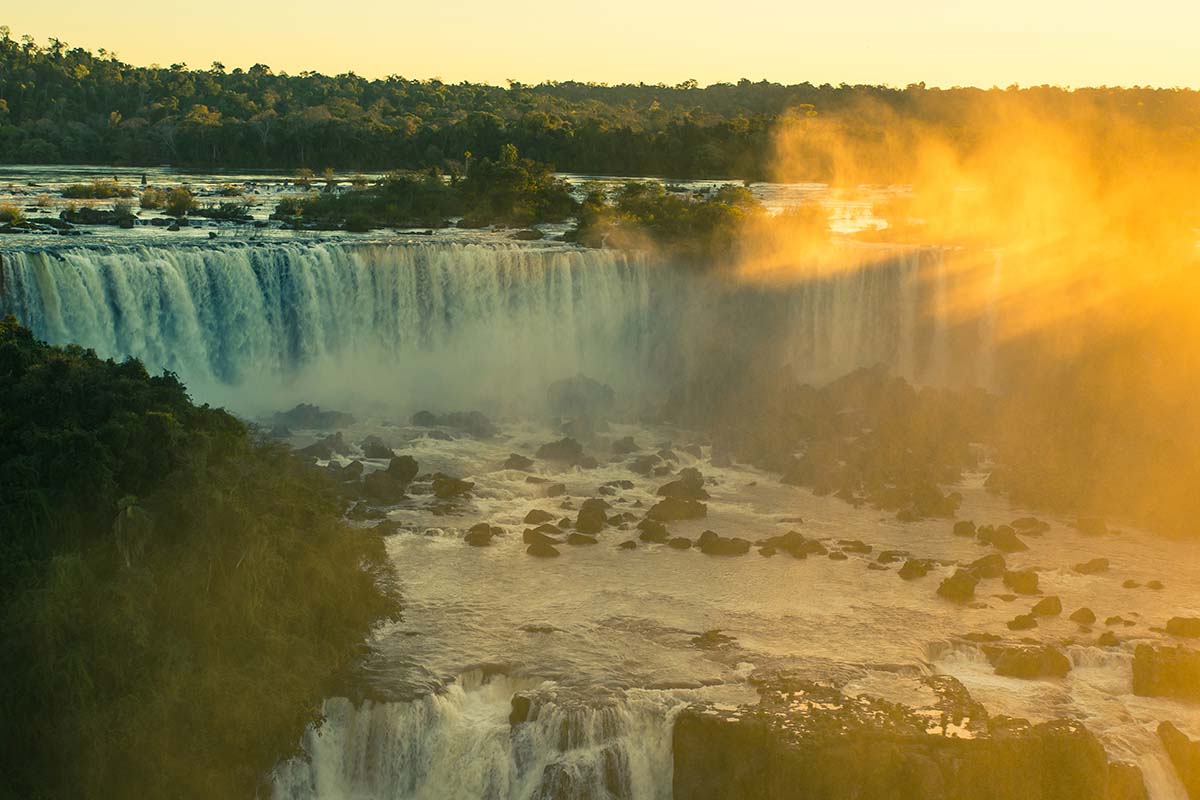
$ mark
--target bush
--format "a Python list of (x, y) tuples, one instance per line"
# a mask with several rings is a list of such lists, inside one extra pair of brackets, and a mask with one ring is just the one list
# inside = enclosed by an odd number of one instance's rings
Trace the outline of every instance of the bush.
[(0, 223), (17, 225), (22, 223), (26, 220), (24, 214), (20, 208), (11, 204), (0, 205)]
[(194, 197), (191, 191), (185, 187), (175, 187), (168, 191), (164, 207), (167, 213), (176, 216), (182, 216), (188, 213), (194, 206)]
[(135, 192), (132, 187), (121, 184), (113, 179), (96, 179), (90, 183), (69, 185), (63, 189), (62, 194), (63, 198), (78, 199), (110, 199), (118, 197), (126, 198), (135, 196)]
[(193, 215), (221, 221), (245, 221), (250, 219), (248, 203), (239, 202), (224, 202), (216, 205), (203, 206), (192, 210)]
[(140, 208), (147, 210), (155, 210), (163, 208), (168, 199), (168, 191), (153, 187), (148, 187), (140, 194)]

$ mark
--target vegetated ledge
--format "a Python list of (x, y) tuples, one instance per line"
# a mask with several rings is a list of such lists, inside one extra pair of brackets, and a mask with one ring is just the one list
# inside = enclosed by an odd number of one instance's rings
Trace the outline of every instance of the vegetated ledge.
[(742, 706), (691, 705), (675, 721), (673, 795), (678, 800), (821, 798), (825, 800), (891, 800), (897, 798), (1007, 800), (1133, 800), (1147, 797), (1140, 769), (1131, 764), (1110, 763), (1099, 740), (1080, 724), (1063, 720), (1037, 724), (1002, 716), (990, 717), (957, 680), (948, 676), (918, 677), (938, 698), (930, 708), (909, 707), (866, 696), (852, 697), (828, 683), (777, 675), (758, 680), (759, 704)]

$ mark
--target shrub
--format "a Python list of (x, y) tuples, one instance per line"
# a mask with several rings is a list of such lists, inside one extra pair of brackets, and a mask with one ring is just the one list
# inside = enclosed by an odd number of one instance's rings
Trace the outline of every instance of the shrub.
[(127, 198), (136, 195), (133, 187), (122, 184), (113, 179), (96, 179), (90, 183), (69, 185), (63, 189), (62, 194), (63, 198), (80, 199), (109, 199), (117, 197)]
[(0, 223), (13, 224), (19, 224), (24, 222), (25, 218), (21, 209), (14, 205), (8, 204), (0, 205)]
[(147, 210), (155, 210), (160, 209), (166, 204), (168, 197), (168, 192), (162, 189), (153, 187), (148, 187), (140, 194), (140, 208)]
[(164, 206), (167, 213), (176, 216), (181, 216), (187, 214), (194, 206), (194, 197), (191, 191), (185, 187), (175, 187), (168, 191)]

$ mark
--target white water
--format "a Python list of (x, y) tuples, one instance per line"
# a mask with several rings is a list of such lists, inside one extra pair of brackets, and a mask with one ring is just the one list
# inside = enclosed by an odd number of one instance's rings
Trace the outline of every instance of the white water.
[(44, 340), (90, 346), (105, 357), (139, 357), (151, 371), (172, 370), (203, 400), (252, 414), (302, 401), (345, 407), (369, 403), (381, 412), (405, 415), (421, 407), (475, 407), (496, 413), (536, 409), (548, 381), (582, 372), (610, 384), (627, 400), (647, 403), (671, 382), (745, 364), (745, 353), (787, 365), (807, 380), (825, 381), (857, 367), (883, 363), (920, 382), (986, 381), (992, 343), (983, 327), (971, 330), (964, 348), (934, 311), (944, 303), (945, 267), (940, 251), (907, 250), (880, 256), (877, 250), (847, 246), (846, 257), (865, 266), (784, 287), (752, 287), (691, 275), (611, 251), (504, 244), (355, 244), (344, 241), (328, 243), (97, 246), (10, 250), (0, 253), (0, 312), (13, 313)]

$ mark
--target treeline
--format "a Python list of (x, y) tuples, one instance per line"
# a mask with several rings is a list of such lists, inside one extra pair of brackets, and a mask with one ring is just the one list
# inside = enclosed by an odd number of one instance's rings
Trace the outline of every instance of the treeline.
[(391, 575), (381, 539), (370, 532), (349, 530), (340, 520), (340, 502), (325, 478), (281, 447), (257, 444), (244, 425), (223, 411), (194, 405), (174, 375), (150, 376), (139, 362), (102, 360), (89, 350), (47, 346), (11, 318), (0, 320), (0, 676), (0, 798), (251, 797), (277, 759), (292, 752), (336, 680), (358, 657), (371, 625), (398, 610), (386, 587)]
[[(773, 174), (774, 128), (783, 114), (855, 117), (865, 103), (946, 131), (969, 142), (977, 134), (979, 103), (1001, 103), (1012, 97), (1064, 110), (1083, 104), (1154, 126), (1200, 130), (1200, 94), (1189, 90), (1095, 89), (1070, 92), (1054, 87), (997, 90), (799, 84), (741, 81), (701, 87), (691, 81), (676, 85), (601, 85), (573, 82), (496, 86), (389, 77), (372, 81), (356, 75), (277, 74), (261, 63), (246, 69), (132, 66), (101, 50), (95, 53), (54, 40), (41, 47), (29, 37), (14, 40), (7, 28), (0, 28), (0, 160), (12, 163), (172, 164), (177, 166), (378, 169), (434, 167), (453, 174), (465, 172), (470, 153), (493, 155), (509, 142), (527, 156), (566, 171), (602, 174), (767, 178)], [(869, 115), (858, 131), (867, 140), (888, 136), (888, 115)], [(829, 166), (814, 162), (810, 179), (823, 179)]]

